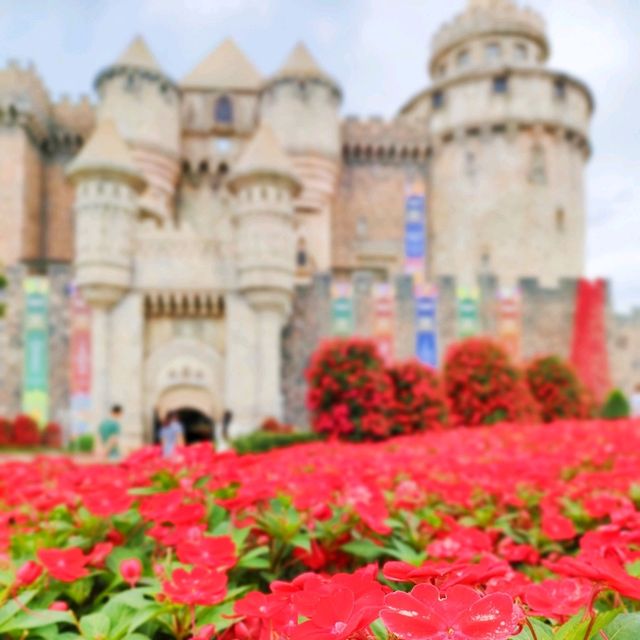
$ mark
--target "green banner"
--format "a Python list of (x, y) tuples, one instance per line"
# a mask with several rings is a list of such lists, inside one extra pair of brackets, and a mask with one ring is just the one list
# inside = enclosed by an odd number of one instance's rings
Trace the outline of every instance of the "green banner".
[(331, 322), (333, 335), (338, 336), (349, 336), (353, 334), (354, 330), (353, 302), (351, 282), (334, 282), (332, 288), (332, 304), (331, 309), (332, 317)]
[(457, 321), (458, 327), (458, 338), (464, 338), (474, 336), (479, 333), (479, 314), (478, 310), (479, 294), (477, 290), (473, 289), (460, 288), (457, 293), (457, 303), (458, 315)]
[(49, 281), (43, 277), (29, 277), (24, 280), (25, 305), (24, 328), (24, 350), (22, 411), (37, 420), (41, 425), (47, 423), (49, 416), (49, 337), (48, 322), (49, 300)]

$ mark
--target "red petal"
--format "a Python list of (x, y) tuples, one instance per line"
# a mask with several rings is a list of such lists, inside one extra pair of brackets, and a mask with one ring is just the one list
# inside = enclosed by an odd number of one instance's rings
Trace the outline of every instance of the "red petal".
[(495, 593), (482, 598), (475, 603), (466, 611), (462, 613), (456, 621), (455, 627), (470, 638), (477, 638), (483, 640), (505, 640), (516, 633), (519, 625), (514, 618), (514, 605), (511, 597), (502, 593)]
[[(431, 603), (427, 604), (422, 601), (416, 599), (413, 595), (401, 592), (395, 592), (385, 596), (385, 607), (380, 611), (380, 616), (388, 629), (400, 637), (409, 640), (428, 640), (436, 633), (446, 631), (447, 627), (446, 621), (441, 618)], [(423, 586), (431, 586), (437, 594), (437, 589), (431, 585), (419, 585)], [(428, 595), (427, 591), (422, 595)]]

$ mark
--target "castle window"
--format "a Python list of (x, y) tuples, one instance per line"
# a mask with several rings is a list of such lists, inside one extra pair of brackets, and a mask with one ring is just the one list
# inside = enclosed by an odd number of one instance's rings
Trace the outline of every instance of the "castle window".
[(215, 102), (214, 113), (214, 118), (217, 124), (231, 124), (233, 120), (233, 106), (229, 97), (227, 96), (222, 96)]
[(526, 61), (528, 57), (528, 50), (525, 44), (520, 43), (515, 45), (515, 59), (521, 62)]
[(561, 79), (557, 79), (554, 83), (554, 97), (559, 100), (564, 100), (566, 96), (566, 83)]
[(555, 220), (556, 224), (556, 228), (558, 232), (564, 232), (565, 228), (565, 218), (566, 218), (564, 210), (560, 207), (556, 212)]
[(439, 109), (443, 107), (444, 103), (444, 93), (441, 91), (437, 91), (432, 94), (432, 103), (433, 109)]
[(539, 145), (535, 145), (532, 149), (531, 154), (530, 177), (531, 182), (538, 184), (542, 184), (546, 183), (546, 161), (544, 148)]
[(457, 64), (459, 68), (464, 68), (468, 66), (470, 61), (470, 54), (468, 50), (464, 50), (459, 52), (457, 58)]
[(506, 94), (508, 91), (508, 76), (498, 76), (493, 79), (493, 92), (496, 94)]
[(309, 261), (305, 238), (299, 238), (296, 253), (296, 265), (298, 269), (303, 270), (307, 268)]
[(485, 57), (487, 61), (491, 63), (496, 62), (500, 59), (501, 53), (501, 46), (497, 43), (491, 43), (485, 46)]
[(476, 156), (474, 152), (468, 151), (465, 155), (465, 172), (468, 177), (475, 177), (477, 169), (476, 162)]
[(359, 216), (357, 220), (356, 229), (356, 234), (358, 238), (362, 239), (366, 237), (368, 232), (368, 222), (365, 216)]

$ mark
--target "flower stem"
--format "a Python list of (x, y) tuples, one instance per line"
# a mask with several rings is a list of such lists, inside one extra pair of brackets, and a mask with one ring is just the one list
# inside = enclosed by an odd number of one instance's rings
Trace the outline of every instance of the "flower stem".
[(538, 640), (538, 638), (534, 628), (532, 624), (528, 618), (525, 618), (525, 622), (532, 636), (532, 640)]

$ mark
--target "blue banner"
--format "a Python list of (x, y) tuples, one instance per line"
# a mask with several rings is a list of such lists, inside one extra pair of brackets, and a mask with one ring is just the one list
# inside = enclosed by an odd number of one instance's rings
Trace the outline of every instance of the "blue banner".
[(437, 337), (437, 324), (436, 320), (437, 300), (435, 294), (427, 295), (420, 292), (416, 298), (416, 357), (423, 364), (436, 368), (438, 364)]
[(426, 199), (423, 185), (419, 180), (407, 185), (405, 200), (405, 218), (404, 241), (405, 263), (405, 272), (419, 277), (424, 275), (426, 248)]

